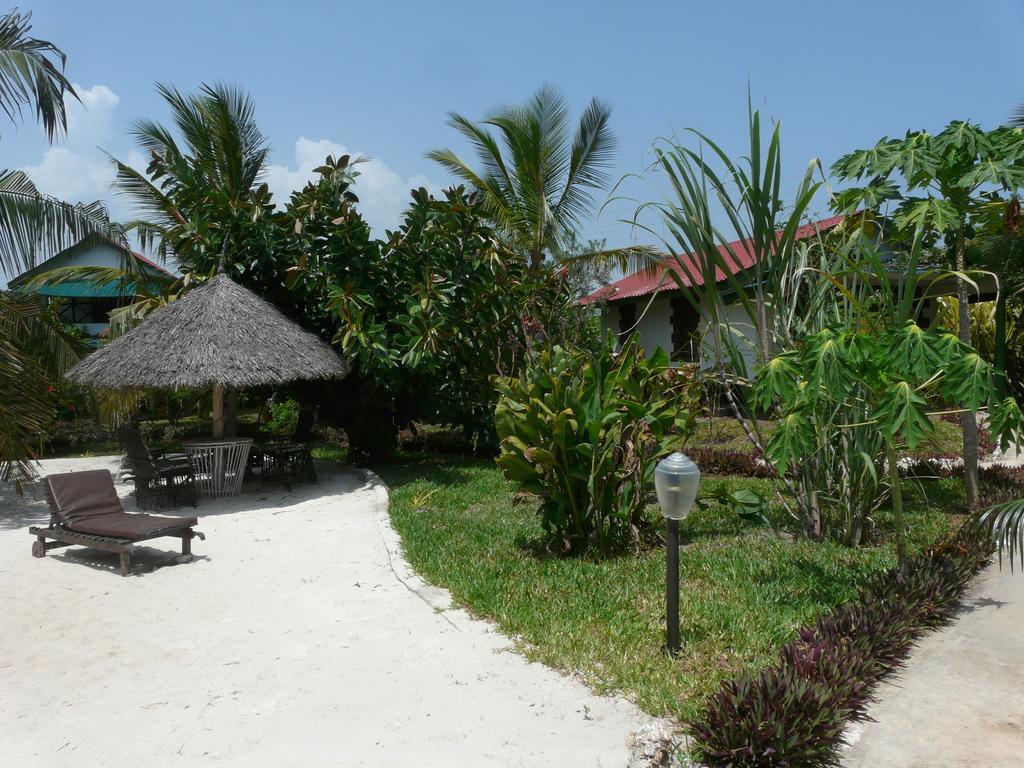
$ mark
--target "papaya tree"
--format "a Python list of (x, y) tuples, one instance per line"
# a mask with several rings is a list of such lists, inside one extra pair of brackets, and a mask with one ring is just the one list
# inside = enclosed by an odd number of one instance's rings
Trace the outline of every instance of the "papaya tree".
[(987, 408), (991, 430), (1003, 447), (1016, 440), (1023, 426), (1021, 411), (1013, 398), (999, 399), (993, 367), (974, 350), (947, 331), (925, 330), (911, 320), (874, 329), (848, 326), (827, 328), (805, 339), (797, 348), (777, 355), (759, 370), (751, 393), (759, 408), (775, 409), (781, 419), (766, 446), (766, 456), (783, 473), (808, 458), (815, 448), (815, 425), (828, 413), (860, 413), (862, 422), (838, 425), (850, 429), (865, 423), (873, 425), (882, 439), (900, 566), (905, 566), (907, 559), (899, 459), (902, 452), (916, 448), (935, 428), (929, 415), (952, 409), (972, 414)]
[[(966, 277), (968, 240), (972, 232), (972, 221), (998, 198), (1000, 192), (1013, 193), (1024, 185), (1024, 130), (1005, 126), (987, 131), (976, 124), (964, 121), (952, 121), (942, 132), (912, 131), (898, 139), (883, 138), (870, 148), (856, 150), (841, 157), (832, 167), (832, 173), (841, 181), (867, 182), (838, 192), (834, 199), (836, 210), (846, 213), (862, 210), (882, 212), (891, 205), (896, 231), (886, 236), (905, 234), (908, 240), (918, 231), (926, 232), (926, 245), (936, 245), (943, 239), (948, 246), (951, 265), (958, 273), (959, 339), (970, 346), (969, 282)], [(965, 479), (968, 506), (977, 503), (978, 427), (972, 415), (966, 412), (962, 419), (964, 443)]]

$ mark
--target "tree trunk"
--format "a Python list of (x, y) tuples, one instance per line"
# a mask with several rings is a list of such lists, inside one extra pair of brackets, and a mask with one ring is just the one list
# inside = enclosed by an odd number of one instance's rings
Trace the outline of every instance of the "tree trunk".
[(997, 299), (995, 311), (995, 341), (994, 364), (996, 371), (996, 387), (1000, 399), (1005, 398), (1007, 388), (1006, 373), (1006, 298), (1002, 285)]
[(220, 385), (214, 385), (212, 392), (212, 422), (213, 420), (212, 434), (213, 438), (218, 439), (223, 438), (225, 429), (224, 406), (224, 387)]
[[(966, 412), (961, 415), (963, 442), (964, 468), (964, 477), (966, 493), (966, 505), (972, 509), (977, 503), (978, 497), (978, 433), (976, 417), (973, 412)], [(957, 291), (959, 310), (959, 339), (967, 345), (971, 345), (968, 285), (963, 279), (958, 278)], [(965, 268), (965, 228), (962, 222), (957, 235), (956, 250), (956, 269), (962, 272)]]

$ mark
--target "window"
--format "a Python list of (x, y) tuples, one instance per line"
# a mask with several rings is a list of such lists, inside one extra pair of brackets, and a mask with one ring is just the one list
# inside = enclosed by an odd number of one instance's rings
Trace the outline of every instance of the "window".
[(113, 298), (100, 298), (96, 299), (88, 298), (66, 298), (61, 300), (59, 311), (59, 316), (62, 321), (69, 324), (105, 324), (109, 322), (109, 313), (118, 306), (118, 301)]

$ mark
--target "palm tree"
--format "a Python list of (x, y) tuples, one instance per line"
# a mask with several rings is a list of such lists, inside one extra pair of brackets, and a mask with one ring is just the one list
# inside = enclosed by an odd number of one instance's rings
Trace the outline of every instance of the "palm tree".
[[(71, 204), (40, 193), (23, 171), (0, 170), (0, 272), (15, 275), (32, 267), (41, 260), (71, 245), (89, 232), (107, 232), (109, 228), (107, 213), (102, 204)], [(26, 109), (34, 112), (49, 140), (55, 140), (67, 130), (66, 98), (79, 98), (63, 72), (65, 56), (55, 44), (29, 36), (31, 14), (13, 10), (0, 17), (0, 109), (12, 123), (17, 123)]]
[[(77, 358), (79, 350), (75, 342), (65, 335), (53, 315), (37, 299), (0, 293), (0, 479), (14, 481), (17, 487), (33, 475), (32, 464), (36, 457), (39, 436), (52, 416), (52, 407), (46, 396), (48, 380), (59, 375)], [(34, 266), (40, 260), (72, 244), (86, 234), (112, 232), (102, 204), (74, 205), (40, 193), (23, 172), (4, 170), (0, 172), (0, 272), (16, 274)], [(0, 108), (12, 123), (18, 122), (26, 109), (33, 111), (51, 141), (66, 131), (65, 97), (78, 98), (63, 71), (66, 56), (52, 43), (29, 36), (31, 15), (12, 10), (0, 17)]]
[(197, 94), (183, 94), (169, 85), (156, 86), (170, 109), (175, 132), (160, 124), (146, 120), (135, 122), (132, 133), (151, 161), (145, 174), (116, 159), (116, 187), (136, 205), (142, 217), (125, 225), (127, 230), (136, 232), (143, 247), (153, 246), (160, 257), (174, 256), (188, 270), (203, 271), (215, 265), (234, 233), (233, 250), (239, 247), (237, 229), (270, 212), (270, 196), (266, 184), (261, 184), (270, 148), (255, 122), (253, 103), (245, 93), (228, 85), (203, 85)]
[[(141, 217), (125, 224), (126, 230), (136, 233), (143, 248), (152, 248), (163, 261), (172, 255), (187, 274), (182, 287), (187, 288), (193, 274), (211, 273), (215, 268), (227, 268), (229, 272), (245, 272), (269, 253), (269, 224), (273, 208), (268, 187), (262, 181), (269, 154), (269, 143), (256, 124), (254, 105), (246, 93), (232, 86), (203, 84), (198, 93), (187, 94), (162, 83), (156, 88), (169, 107), (174, 130), (153, 121), (139, 120), (131, 130), (141, 148), (151, 157), (145, 173), (115, 159), (117, 189), (135, 204)], [(176, 296), (148, 296), (112, 317), (113, 327), (139, 321), (149, 311)], [(237, 392), (227, 391), (227, 435), (235, 433)]]
[[(569, 110), (565, 97), (547, 85), (535, 93), (524, 106), (507, 106), (478, 124), (457, 113), (450, 113), (448, 123), (471, 144), (481, 165), (476, 171), (450, 149), (437, 149), (426, 154), (482, 196), (485, 210), (507, 242), (526, 257), (535, 271), (548, 258), (563, 262), (576, 242), (575, 232), (594, 208), (594, 193), (607, 187), (615, 143), (610, 127), (611, 108), (595, 98), (588, 104), (570, 138)], [(622, 260), (645, 253), (648, 249), (624, 249), (602, 252), (603, 257), (616, 257)]]

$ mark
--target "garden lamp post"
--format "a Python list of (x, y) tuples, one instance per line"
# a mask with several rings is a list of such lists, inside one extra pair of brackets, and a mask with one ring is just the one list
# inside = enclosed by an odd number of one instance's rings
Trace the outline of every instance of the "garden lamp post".
[(679, 539), (678, 534), (679, 520), (686, 518), (696, 499), (700, 478), (700, 471), (694, 462), (680, 452), (675, 452), (658, 463), (655, 469), (655, 485), (659, 504), (667, 525), (666, 548), (666, 577), (667, 651), (674, 656), (680, 649), (679, 602)]

